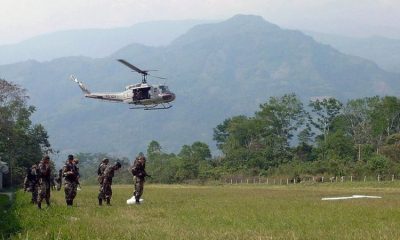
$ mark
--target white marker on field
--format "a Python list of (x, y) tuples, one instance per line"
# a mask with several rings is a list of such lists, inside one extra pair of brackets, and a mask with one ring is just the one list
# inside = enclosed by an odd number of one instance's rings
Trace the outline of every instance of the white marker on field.
[(367, 198), (374, 199), (378, 199), (383, 198), (379, 196), (375, 196), (359, 195), (353, 195), (351, 196), (339, 197), (335, 197), (323, 198), (320, 200), (339, 200), (354, 199)]

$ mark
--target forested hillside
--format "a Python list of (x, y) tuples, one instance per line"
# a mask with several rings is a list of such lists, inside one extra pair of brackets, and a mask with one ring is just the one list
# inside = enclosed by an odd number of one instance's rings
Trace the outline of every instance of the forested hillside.
[[(68, 57), (46, 62), (28, 61), (16, 64), (0, 66), (0, 75), (25, 87), (31, 97), (31, 103), (38, 108), (33, 118), (44, 125), (48, 131), (53, 146), (65, 153), (88, 152), (104, 152), (112, 155), (133, 157), (137, 153), (145, 150), (152, 140), (158, 141), (165, 151), (178, 153), (183, 145), (191, 146), (195, 142), (200, 141), (210, 146), (212, 152), (216, 152), (212, 129), (226, 119), (238, 115), (250, 116), (271, 97), (293, 92), (305, 103), (311, 98), (331, 96), (341, 101), (378, 95), (399, 95), (399, 76), (386, 72), (370, 61), (343, 54), (326, 45), (322, 45), (298, 31), (285, 30), (256, 16), (238, 15), (223, 22), (196, 26), (167, 46), (163, 47), (151, 47), (135, 44), (126, 47), (105, 58)], [(128, 105), (107, 103), (83, 98), (77, 86), (67, 78), (73, 73), (93, 91), (122, 91), (125, 86), (139, 81), (139, 76), (117, 62), (117, 58), (123, 58), (143, 69), (158, 69), (157, 74), (168, 78), (165, 82), (177, 96), (173, 108), (163, 111), (151, 111), (129, 110)], [(158, 83), (157, 79), (148, 79), (152, 83)]]

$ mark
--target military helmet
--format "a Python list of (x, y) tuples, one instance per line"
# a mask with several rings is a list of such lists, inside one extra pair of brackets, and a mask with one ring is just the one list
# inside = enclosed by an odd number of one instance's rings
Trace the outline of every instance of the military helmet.
[(73, 155), (68, 155), (68, 160), (73, 160), (74, 159)]
[(50, 159), (48, 155), (45, 155), (43, 158), (43, 160), (50, 160)]
[(118, 166), (116, 167), (121, 168), (121, 166), (122, 166), (120, 162), (116, 162), (115, 166)]
[(108, 164), (109, 160), (108, 158), (103, 158), (102, 162), (105, 163), (107, 162)]

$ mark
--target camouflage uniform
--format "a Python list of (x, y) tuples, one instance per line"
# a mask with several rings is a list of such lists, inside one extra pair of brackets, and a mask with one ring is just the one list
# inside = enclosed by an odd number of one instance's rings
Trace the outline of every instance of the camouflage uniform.
[(65, 197), (66, 201), (68, 207), (73, 205), (73, 201), (77, 193), (78, 179), (79, 174), (78, 169), (74, 163), (73, 162), (73, 156), (69, 155), (66, 163), (63, 168), (64, 186)]
[(50, 198), (51, 178), (51, 168), (49, 163), (49, 159), (47, 156), (39, 163), (38, 170), (38, 198), (37, 200), (38, 208), (41, 208), (41, 203), (44, 198), (48, 207), (50, 204)]
[(98, 197), (99, 205), (102, 205), (102, 201), (105, 200), (105, 195), (103, 189), (103, 187), (104, 173), (108, 165), (109, 160), (106, 158), (104, 158), (101, 163), (98, 167), (97, 173), (98, 175), (98, 182), (100, 186), (99, 187), (99, 193)]
[(35, 164), (31, 166), (33, 167), (27, 169), (26, 178), (25, 176), (24, 183), (24, 191), (32, 192), (31, 203), (35, 203), (37, 202), (38, 190), (37, 186), (38, 182), (37, 173), (37, 165)]
[(107, 166), (107, 167), (104, 171), (103, 176), (102, 187), (100, 188), (100, 192), (98, 197), (99, 201), (99, 205), (102, 205), (102, 200), (106, 199), (107, 205), (110, 205), (110, 201), (112, 196), (112, 187), (111, 189), (112, 181), (113, 176), (114, 178), (114, 174), (115, 170), (118, 170), (121, 166), (122, 165), (118, 162), (113, 166)]
[(144, 187), (145, 177), (150, 175), (146, 174), (145, 167), (145, 158), (143, 156), (136, 158), (136, 159), (132, 168), (131, 167), (131, 172), (134, 177), (134, 194), (136, 201), (136, 203), (139, 203), (139, 201), (143, 193)]

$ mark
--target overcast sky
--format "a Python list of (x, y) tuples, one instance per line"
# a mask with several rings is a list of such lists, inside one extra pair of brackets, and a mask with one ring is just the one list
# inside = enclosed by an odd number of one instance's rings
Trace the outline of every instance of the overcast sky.
[(268, 21), (275, 23), (285, 28), (300, 29), (354, 36), (361, 36), (380, 35), (400, 39), (400, 0), (0, 0), (0, 44), (15, 43), (40, 34), (69, 29), (125, 27), (141, 22), (160, 20), (205, 19), (206, 20), (224, 20), (236, 14), (252, 14), (261, 16)]

